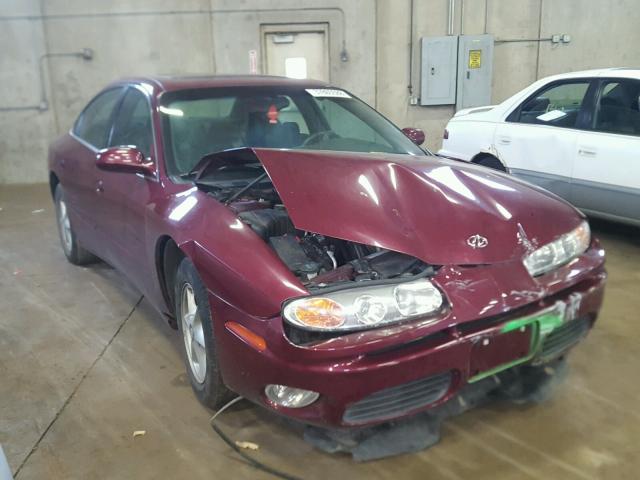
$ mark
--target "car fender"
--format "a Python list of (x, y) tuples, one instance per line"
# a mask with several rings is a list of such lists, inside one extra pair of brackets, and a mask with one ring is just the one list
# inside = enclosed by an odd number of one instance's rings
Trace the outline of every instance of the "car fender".
[(473, 157), (470, 161), (473, 163), (478, 163), (482, 156), (489, 155), (495, 157), (504, 167), (506, 172), (509, 173), (509, 168), (496, 146), (492, 143), (487, 146), (480, 148), (480, 152)]
[(279, 314), (283, 300), (293, 297), (304, 295), (308, 293), (292, 272), (286, 267), (269, 246), (228, 208), (202, 191), (192, 189), (173, 196), (161, 208), (163, 216), (169, 219), (170, 228), (165, 234), (175, 241), (179, 249), (192, 261), (209, 292), (234, 307), (256, 317), (267, 318)]

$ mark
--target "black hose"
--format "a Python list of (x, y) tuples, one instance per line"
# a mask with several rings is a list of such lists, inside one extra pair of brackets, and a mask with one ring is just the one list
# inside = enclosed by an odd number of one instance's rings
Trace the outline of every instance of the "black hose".
[(275, 469), (258, 461), (250, 456), (237, 446), (235, 442), (226, 435), (215, 423), (216, 418), (225, 410), (241, 400), (243, 400), (243, 397), (238, 396), (220, 408), (210, 420), (210, 424), (214, 431), (219, 435), (222, 440), (252, 466), (273, 476), (285, 480), (301, 480), (300, 478), (288, 474)]

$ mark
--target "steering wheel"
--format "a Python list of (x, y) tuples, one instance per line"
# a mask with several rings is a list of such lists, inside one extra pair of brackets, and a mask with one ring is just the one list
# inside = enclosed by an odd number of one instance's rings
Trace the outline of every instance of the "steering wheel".
[(318, 132), (312, 134), (303, 142), (302, 147), (304, 147), (318, 143), (321, 141), (326, 140), (333, 138), (339, 138), (339, 136), (334, 132), (330, 130), (326, 130)]

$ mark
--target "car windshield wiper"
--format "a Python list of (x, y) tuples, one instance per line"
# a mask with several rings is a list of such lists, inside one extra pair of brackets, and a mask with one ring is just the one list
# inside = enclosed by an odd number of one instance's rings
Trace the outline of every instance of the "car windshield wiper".
[(244, 193), (251, 189), (254, 186), (263, 180), (269, 175), (265, 172), (260, 175), (239, 190), (237, 191), (225, 200), (224, 204), (227, 205)]

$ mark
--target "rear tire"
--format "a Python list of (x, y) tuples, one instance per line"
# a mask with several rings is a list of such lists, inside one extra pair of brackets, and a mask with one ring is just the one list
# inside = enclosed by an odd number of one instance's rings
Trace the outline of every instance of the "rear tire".
[(209, 408), (216, 409), (222, 406), (232, 398), (232, 394), (224, 385), (218, 364), (212, 318), (207, 292), (191, 260), (184, 258), (178, 267), (175, 278), (175, 317), (177, 321), (179, 331), (183, 339), (182, 348), (185, 364), (192, 388), (199, 401)]
[(99, 259), (89, 251), (83, 248), (77, 238), (70, 221), (68, 214), (68, 209), (63, 188), (59, 183), (55, 188), (54, 197), (57, 224), (61, 245), (66, 257), (71, 264), (78, 265), (84, 265), (98, 261)]
[(507, 172), (505, 167), (496, 157), (486, 154), (488, 155), (483, 155), (479, 157), (473, 163), (504, 172)]

